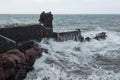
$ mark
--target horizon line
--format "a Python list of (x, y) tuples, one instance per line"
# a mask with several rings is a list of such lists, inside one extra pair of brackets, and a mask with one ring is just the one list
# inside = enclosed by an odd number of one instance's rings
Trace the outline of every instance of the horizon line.
[[(53, 15), (120, 15), (120, 13), (56, 13), (54, 14), (53, 12)], [(5, 14), (8, 15), (6, 14), (11, 15), (40, 15), (42, 13), (0, 13), (1, 16), (2, 14), (5, 15)]]

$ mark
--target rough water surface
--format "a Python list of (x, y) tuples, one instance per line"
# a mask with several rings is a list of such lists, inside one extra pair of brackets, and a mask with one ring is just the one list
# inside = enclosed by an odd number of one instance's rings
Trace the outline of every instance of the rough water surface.
[[(34, 69), (35, 68), (32, 72), (28, 73), (27, 78), (24, 80), (120, 80), (120, 58), (120, 37), (119, 39), (120, 33), (107, 31), (108, 37), (106, 40), (102, 41), (92, 40), (91, 42), (87, 42), (83, 43), (73, 41), (57, 42), (53, 40), (52, 39), (47, 42), (49, 43), (45, 43), (44, 39), (40, 44), (41, 47), (48, 49), (48, 54), (44, 53), (43, 52), (43, 56), (39, 59), (37, 59), (34, 65)], [(93, 34), (100, 32), (98, 31), (93, 31), (91, 32), (87, 32), (89, 33), (95, 35)], [(114, 37), (116, 38), (113, 38)]]
[[(44, 40), (38, 44), (42, 47), (48, 49), (48, 53), (43, 53), (43, 55), (41, 58), (37, 59), (34, 65), (34, 70), (28, 73), (26, 79), (24, 80), (120, 80), (120, 31), (120, 15), (54, 15), (54, 31), (58, 32), (74, 30), (75, 29), (80, 28), (84, 37), (88, 36), (92, 38), (96, 34), (100, 32), (106, 32), (107, 36), (106, 40), (101, 41), (93, 40), (90, 42), (84, 42), (82, 43), (70, 40), (68, 41), (61, 42), (57, 42), (52, 39), (48, 40), (48, 43)], [(39, 17), (39, 15), (0, 15), (0, 27), (6, 27), (5, 25), (8, 25), (7, 27), (11, 27), (9, 25), (13, 25), (15, 26), (23, 24), (31, 24), (38, 23), (37, 21)]]

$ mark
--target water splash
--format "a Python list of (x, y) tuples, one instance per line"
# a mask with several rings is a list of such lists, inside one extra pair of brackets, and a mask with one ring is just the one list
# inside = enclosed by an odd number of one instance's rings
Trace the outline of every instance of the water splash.
[[(120, 56), (119, 50), (120, 52), (120, 41), (119, 43), (120, 38), (119, 37), (120, 33), (116, 32), (114, 32), (106, 31), (107, 35), (108, 36), (106, 40), (102, 41), (93, 40), (90, 42), (88, 42), (82, 43), (70, 40), (68, 41), (61, 42), (57, 42), (51, 39), (46, 44), (43, 40), (40, 44), (41, 47), (48, 49), (48, 55), (47, 53), (43, 53), (43, 56), (39, 59), (37, 59), (34, 65), (34, 67), (35, 69), (29, 73), (28, 74), (25, 80), (120, 80), (120, 76), (119, 78), (120, 72), (120, 66), (119, 64), (120, 60), (119, 56)], [(90, 31), (92, 32), (87, 32), (91, 34), (91, 36), (89, 35), (91, 37), (96, 33), (100, 32), (98, 31)], [(84, 33), (85, 34), (87, 35), (88, 34)], [(116, 38), (113, 38), (114, 37)]]

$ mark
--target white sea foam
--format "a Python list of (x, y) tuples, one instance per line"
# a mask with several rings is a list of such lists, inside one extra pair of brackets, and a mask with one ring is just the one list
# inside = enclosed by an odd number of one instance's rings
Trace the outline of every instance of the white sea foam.
[[(26, 79), (24, 80), (120, 80), (120, 63), (119, 65), (120, 59), (120, 26), (119, 28), (120, 22), (120, 16), (118, 15), (54, 15), (54, 22), (53, 27), (54, 25), (54, 31), (59, 32), (64, 32), (74, 30), (77, 28), (80, 28), (84, 37), (90, 36), (92, 39), (97, 33), (102, 32), (106, 32), (108, 37), (107, 38), (107, 39), (103, 41), (91, 40), (91, 42), (87, 42), (83, 43), (73, 41), (57, 42), (51, 39), (47, 42), (43, 40), (40, 44), (41, 47), (48, 49), (48, 54), (44, 53), (42, 57), (36, 60), (35, 64), (34, 65), (34, 70), (28, 73)], [(0, 27), (6, 27), (5, 25), (9, 25), (7, 27), (11, 27), (16, 26), (19, 24), (31, 24), (38, 23), (39, 15), (11, 15), (8, 14), (4, 15), (0, 15)], [(108, 30), (110, 31), (105, 31)]]
[[(44, 42), (46, 41), (42, 41), (40, 44), (41, 47), (48, 49), (48, 54), (44, 53), (43, 52), (43, 56), (41, 58), (37, 59), (34, 65), (34, 70), (27, 74), (27, 76), (25, 80), (120, 80), (120, 76), (119, 78), (120, 72), (119, 62), (120, 60), (118, 56), (120, 56), (119, 50), (120, 52), (120, 36), (119, 38), (120, 33), (116, 32), (105, 31), (107, 34), (107, 39), (103, 41), (92, 40), (91, 42), (86, 42), (82, 43), (74, 41), (71, 41), (57, 42), (51, 39), (46, 43)], [(82, 34), (84, 35), (92, 37), (97, 33), (102, 31), (89, 31), (91, 32), (86, 32)], [(89, 34), (91, 35), (88, 35)]]

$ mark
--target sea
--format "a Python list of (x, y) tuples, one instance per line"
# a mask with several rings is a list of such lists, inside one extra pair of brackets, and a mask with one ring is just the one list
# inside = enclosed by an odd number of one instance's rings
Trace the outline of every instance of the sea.
[[(43, 52), (41, 57), (36, 60), (33, 66), (34, 70), (29, 72), (24, 80), (120, 80), (120, 15), (118, 14), (68, 14), (56, 14), (52, 17), (54, 17), (53, 24), (53, 31), (55, 32), (59, 32), (72, 31), (79, 28), (81, 30), (81, 34), (85, 37), (90, 36), (88, 37), (92, 38), (97, 34), (101, 32), (106, 32), (107, 37), (106, 40), (102, 40), (98, 41), (94, 39), (93, 39), (89, 42), (82, 42), (70, 40), (61, 42), (56, 41), (53, 39), (49, 39), (47, 43), (43, 39), (40, 43), (39, 41), (39, 46), (43, 48), (48, 49), (48, 53)], [(9, 27), (22, 25), (33, 24), (38, 24), (39, 14), (0, 14), (0, 27)]]

